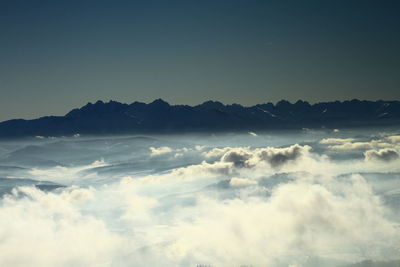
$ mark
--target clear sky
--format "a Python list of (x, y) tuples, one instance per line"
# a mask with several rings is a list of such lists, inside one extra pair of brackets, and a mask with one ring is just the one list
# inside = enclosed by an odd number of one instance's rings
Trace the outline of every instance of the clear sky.
[(173, 104), (198, 104), (207, 100), (217, 100), (227, 104), (235, 102), (246, 105), (267, 102), (275, 102), (281, 99), (292, 101), (300, 99), (316, 102), (357, 98), (371, 100), (400, 100), (400, 1), (378, 0), (374, 1), (362, 0), (269, 1), (233, 0), (164, 1), (72, 0), (25, 0), (0, 0), (0, 121), (13, 118), (33, 118), (45, 115), (63, 115), (73, 108), (101, 99), (105, 101), (112, 100), (129, 103), (135, 101), (149, 102), (159, 97)]

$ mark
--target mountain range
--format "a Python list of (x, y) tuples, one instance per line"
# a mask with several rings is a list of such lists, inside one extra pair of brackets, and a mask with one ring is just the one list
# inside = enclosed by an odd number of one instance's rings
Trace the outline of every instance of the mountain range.
[(64, 136), (78, 134), (122, 134), (147, 133), (215, 132), (230, 131), (259, 131), (273, 129), (294, 129), (327, 127), (328, 128), (391, 125), (400, 125), (400, 101), (362, 101), (358, 100), (326, 102), (313, 104), (300, 100), (293, 104), (283, 99), (276, 104), (270, 103), (260, 104), (247, 107), (237, 104), (227, 105), (214, 101), (208, 101), (196, 106), (180, 105), (171, 105), (161, 99), (157, 99), (149, 104), (138, 102), (127, 104), (114, 101), (89, 103), (80, 108), (74, 109), (63, 116), (48, 116), (30, 120), (16, 119), (0, 122), (0, 137), (47, 136)]

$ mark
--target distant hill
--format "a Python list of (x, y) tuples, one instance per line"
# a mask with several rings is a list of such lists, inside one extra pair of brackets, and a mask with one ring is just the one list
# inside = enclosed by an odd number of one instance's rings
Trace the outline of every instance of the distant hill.
[(90, 103), (80, 108), (72, 110), (64, 116), (49, 116), (31, 120), (18, 119), (5, 121), (0, 123), (0, 137), (45, 136), (55, 136), (79, 134), (119, 134), (142, 133), (170, 133), (193, 132), (248, 131), (275, 129), (293, 129), (326, 127), (331, 128), (388, 125), (398, 125), (400, 121), (400, 101), (365, 101), (355, 100), (340, 102), (339, 101), (311, 104), (300, 100), (293, 104), (287, 101), (283, 100), (276, 104), (268, 103), (247, 107), (237, 104), (227, 105), (213, 101), (208, 101), (196, 106), (178, 105), (171, 105), (160, 99), (148, 104), (137, 102), (126, 104), (113, 101), (106, 103), (98, 100), (95, 104)]

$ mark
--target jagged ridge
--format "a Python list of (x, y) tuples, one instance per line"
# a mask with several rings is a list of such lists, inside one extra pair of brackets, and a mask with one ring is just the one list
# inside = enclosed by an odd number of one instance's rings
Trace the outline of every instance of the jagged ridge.
[(70, 135), (78, 133), (83, 134), (116, 134), (139, 133), (170, 133), (187, 132), (242, 131), (276, 129), (286, 129), (326, 127), (350, 127), (374, 125), (394, 125), (400, 122), (400, 101), (365, 101), (355, 100), (340, 102), (340, 101), (311, 104), (300, 100), (293, 104), (285, 100), (279, 101), (276, 105), (268, 103), (247, 107), (237, 104), (227, 105), (213, 101), (208, 101), (196, 106), (180, 105), (171, 105), (161, 99), (158, 99), (148, 104), (137, 102), (125, 104), (114, 101), (106, 103), (98, 101), (94, 104), (90, 103), (80, 108), (72, 110), (64, 116), (51, 116), (30, 120), (11, 120), (0, 123), (0, 137), (40, 136), (51, 136)]

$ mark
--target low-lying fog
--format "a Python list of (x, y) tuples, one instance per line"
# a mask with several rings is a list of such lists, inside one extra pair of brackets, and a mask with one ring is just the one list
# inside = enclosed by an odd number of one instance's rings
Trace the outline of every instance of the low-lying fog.
[(80, 136), (57, 138), (39, 137), (28, 139), (0, 141), (0, 266), (215, 266), (319, 267), (324, 266), (398, 266), (400, 262), (400, 130), (333, 130), (212, 135), (90, 137)]

